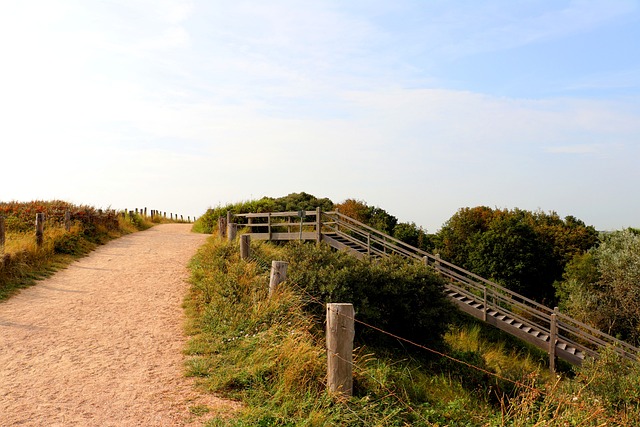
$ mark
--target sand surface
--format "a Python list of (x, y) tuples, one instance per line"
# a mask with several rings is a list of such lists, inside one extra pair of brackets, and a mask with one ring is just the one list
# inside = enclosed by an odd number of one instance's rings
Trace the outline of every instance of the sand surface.
[[(169, 224), (159, 226), (112, 241), (60, 272), (0, 304), (0, 426), (171, 426), (200, 425), (213, 414), (232, 410), (237, 404), (198, 393), (184, 374), (182, 351), (186, 340), (183, 330), (184, 315), (181, 304), (188, 286), (186, 265), (208, 236), (190, 233), (190, 225)], [(204, 416), (193, 415), (204, 405), (213, 410)]]

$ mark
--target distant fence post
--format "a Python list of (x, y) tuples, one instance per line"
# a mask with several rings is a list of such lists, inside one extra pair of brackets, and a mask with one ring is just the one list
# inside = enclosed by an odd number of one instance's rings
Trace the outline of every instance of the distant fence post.
[(37, 213), (36, 216), (36, 244), (39, 248), (43, 245), (44, 237), (44, 213)]
[(272, 261), (272, 266), (270, 275), (269, 292), (269, 296), (273, 295), (276, 290), (277, 286), (282, 282), (286, 280), (287, 273), (288, 263), (284, 261)]
[(549, 368), (551, 373), (555, 373), (556, 369), (556, 352), (557, 330), (557, 317), (558, 307), (555, 307), (552, 315), (551, 313), (550, 325), (549, 348)]
[(240, 251), (241, 259), (246, 260), (250, 259), (250, 248), (251, 236), (248, 234), (244, 234), (240, 236)]
[(6, 235), (5, 218), (1, 216), (0, 217), (0, 256), (4, 254), (4, 249), (5, 245)]
[(221, 216), (218, 220), (218, 234), (220, 238), (225, 238), (226, 236), (226, 228), (227, 230), (226, 222), (226, 218)]
[(320, 207), (316, 207), (316, 234), (317, 232), (316, 240), (319, 244), (322, 240), (322, 222), (321, 218), (322, 212)]
[(226, 224), (227, 226), (227, 235), (228, 241), (233, 241), (235, 238), (237, 229), (236, 224), (233, 223), (232, 219), (232, 215), (230, 211), (228, 211), (227, 214)]
[(328, 303), (326, 310), (326, 324), (327, 368), (327, 386), (331, 392), (341, 394), (348, 397), (352, 396), (353, 388), (353, 363), (352, 359), (353, 345), (353, 340), (355, 335), (354, 322), (354, 309), (352, 304), (348, 303)]
[(67, 210), (65, 212), (64, 223), (65, 229), (68, 233), (70, 231), (71, 225), (70, 212), (71, 211)]

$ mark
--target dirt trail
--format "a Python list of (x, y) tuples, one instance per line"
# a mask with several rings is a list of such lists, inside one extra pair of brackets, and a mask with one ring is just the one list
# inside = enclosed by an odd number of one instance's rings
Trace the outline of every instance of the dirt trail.
[(234, 403), (200, 395), (194, 391), (191, 381), (183, 376), (183, 348), (186, 340), (182, 328), (184, 319), (181, 304), (188, 285), (186, 264), (198, 247), (204, 243), (207, 236), (189, 233), (190, 226), (173, 224), (159, 226), (112, 241), (54, 276), (0, 304), (0, 426), (166, 426), (199, 425), (205, 420), (192, 415), (189, 408), (204, 404), (216, 411), (230, 411)]

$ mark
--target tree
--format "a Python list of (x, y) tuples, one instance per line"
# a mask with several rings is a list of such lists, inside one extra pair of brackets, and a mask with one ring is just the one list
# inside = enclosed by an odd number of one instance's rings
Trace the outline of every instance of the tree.
[(384, 209), (373, 206), (369, 206), (366, 202), (354, 199), (348, 199), (343, 202), (336, 205), (335, 207), (341, 213), (367, 225), (384, 233), (391, 235), (398, 222), (397, 218), (387, 213)]
[(565, 265), (576, 255), (588, 250), (597, 240), (597, 232), (572, 216), (563, 220), (554, 212), (547, 213), (539, 211), (533, 212), (520, 209), (493, 209), (483, 206), (479, 207), (460, 209), (443, 227), (438, 233), (436, 250), (443, 258), (477, 274), (493, 280), (515, 291), (538, 301), (550, 304), (555, 302), (554, 282), (561, 279)]
[(592, 248), (587, 255), (577, 256), (567, 265), (563, 281), (556, 284), (557, 293), (561, 301), (560, 307), (571, 315), (597, 328), (635, 343), (640, 343), (640, 234), (637, 230), (628, 229), (603, 235), (599, 246)]
[(403, 242), (415, 247), (429, 252), (433, 250), (434, 244), (430, 237), (422, 227), (418, 227), (414, 222), (408, 223), (398, 223), (393, 230), (393, 237)]

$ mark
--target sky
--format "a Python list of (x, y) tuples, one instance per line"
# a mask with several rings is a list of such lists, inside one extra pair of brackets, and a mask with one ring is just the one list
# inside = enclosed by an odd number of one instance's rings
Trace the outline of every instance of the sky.
[(302, 191), (339, 202), (351, 197), (382, 208), (403, 222), (413, 222), (434, 233), (462, 207), (521, 208), (574, 216), (602, 231), (640, 225), (640, 0), (460, 0), (329, 0), (325, 1), (115, 0), (0, 0), (0, 202), (59, 199), (104, 208), (129, 209), (145, 207), (194, 217), (214, 206)]

